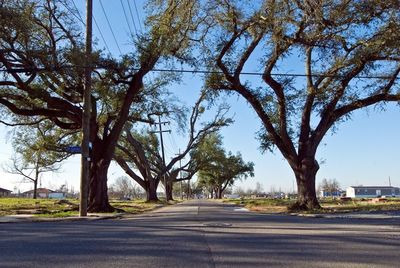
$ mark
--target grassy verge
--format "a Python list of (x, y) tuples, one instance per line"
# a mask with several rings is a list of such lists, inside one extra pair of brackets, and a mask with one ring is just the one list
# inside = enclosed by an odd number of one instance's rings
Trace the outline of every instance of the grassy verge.
[(269, 213), (286, 213), (287, 211), (287, 206), (294, 203), (295, 201), (296, 200), (282, 199), (225, 199), (223, 202), (231, 203), (244, 206), (245, 207), (252, 211), (262, 212)]
[[(77, 216), (79, 212), (78, 209), (79, 201), (75, 199), (56, 200), (54, 199), (42, 199), (12, 198), (0, 198), (0, 216), (20, 214), (30, 214), (38, 217), (55, 218)], [(110, 200), (110, 204), (118, 210), (115, 213), (122, 210), (126, 212), (126, 213), (135, 214), (141, 213), (152, 210), (166, 204), (162, 202), (146, 202), (143, 200), (132, 200), (127, 201), (115, 200)]]
[[(321, 209), (314, 211), (304, 211), (304, 213), (337, 213), (358, 212), (365, 211), (363, 212), (379, 211), (400, 210), (400, 198), (389, 198), (389, 199), (374, 203), (372, 199), (353, 199), (348, 201), (344, 201), (332, 199), (325, 199), (320, 201)], [(267, 213), (288, 213), (288, 206), (294, 203), (296, 200), (282, 199), (226, 199), (222, 201), (225, 202), (240, 205), (245, 207), (252, 211), (255, 211)]]
[(400, 198), (388, 198), (383, 200), (379, 202), (375, 202), (374, 199), (354, 199), (347, 201), (343, 201), (332, 199), (325, 199), (320, 202), (323, 208), (322, 212), (327, 212), (340, 213), (347, 212), (370, 211), (383, 211), (396, 210), (400, 210)]
[(59, 212), (67, 212), (77, 210), (78, 206), (78, 202), (75, 200), (66, 200), (69, 202), (58, 202), (58, 200), (50, 199), (39, 199), (15, 198), (0, 198), (0, 216), (18, 214), (32, 214), (36, 215), (43, 214), (51, 214)]

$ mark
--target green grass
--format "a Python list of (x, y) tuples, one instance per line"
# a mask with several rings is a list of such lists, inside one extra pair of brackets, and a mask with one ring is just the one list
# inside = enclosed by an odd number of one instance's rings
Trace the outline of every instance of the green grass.
[(289, 199), (227, 199), (222, 202), (234, 203), (232, 204), (242, 205), (247, 208), (253, 211), (263, 212), (270, 213), (282, 213), (287, 212), (287, 207), (295, 202), (295, 200)]
[[(49, 199), (40, 199), (16, 198), (0, 198), (0, 216), (16, 214), (39, 214), (43, 211), (68, 211), (73, 209), (71, 205), (65, 204), (58, 204), (57, 201), (59, 200)], [(70, 199), (68, 201), (77, 206), (79, 201)]]
[(124, 210), (127, 213), (136, 214), (141, 213), (155, 209), (155, 208), (163, 205), (164, 203), (160, 201), (158, 202), (147, 202), (144, 200), (120, 201), (122, 200), (110, 200), (110, 204), (115, 208)]
[[(79, 200), (73, 199), (66, 199), (67, 203), (59, 204), (59, 200), (53, 199), (39, 199), (17, 198), (0, 198), (0, 216), (19, 214), (31, 214), (37, 217), (51, 217), (49, 218), (77, 216), (78, 214), (78, 210)], [(117, 209), (115, 212), (116, 213), (122, 210), (127, 213), (136, 214), (152, 210), (165, 204), (162, 202), (145, 202), (145, 200), (131, 200), (133, 201), (110, 200), (110, 204)]]
[(396, 210), (400, 210), (400, 198), (388, 198), (386, 201), (374, 203), (373, 204), (372, 199), (354, 199), (347, 201), (342, 201), (333, 199), (329, 199), (321, 200), (320, 204), (323, 208), (322, 212), (326, 211), (327, 212), (343, 212), (366, 211), (375, 211)]
[(35, 217), (46, 218), (59, 218), (70, 217), (77, 216), (79, 215), (78, 211), (58, 211), (56, 212), (50, 212), (46, 213), (34, 214)]

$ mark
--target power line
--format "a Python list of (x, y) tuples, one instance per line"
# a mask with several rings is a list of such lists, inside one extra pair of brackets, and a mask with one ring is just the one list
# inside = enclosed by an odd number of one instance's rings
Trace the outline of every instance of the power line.
[(105, 46), (109, 53), (110, 54), (112, 54), (106, 41), (98, 24), (96, 18), (95, 20), (95, 16), (93, 16), (93, 20), (98, 31), (102, 39)]
[(136, 35), (137, 33), (137, 29), (133, 14), (132, 9), (130, 3), (130, 2), (131, 1), (127, 0), (128, 6), (132, 20)]
[[(75, 0), (72, 0), (73, 5), (76, 11), (77, 15), (68, 8), (70, 7), (66, 6), (62, 1), (61, 4), (65, 7), (86, 27), (86, 23), (85, 23), (75, 2)], [(109, 53), (110, 55), (111, 53), (111, 52), (107, 43), (99, 26), (96, 20), (94, 14), (93, 16), (93, 20), (98, 31), (105, 46)]]
[(123, 10), (124, 16), (128, 26), (130, 34), (133, 36), (133, 34), (128, 18), (125, 8), (124, 3), (123, 5), (123, 0), (120, 0), (121, 5)]
[(119, 52), (120, 52), (120, 56), (121, 55), (123, 54), (120, 48), (114, 32), (107, 15), (103, 5), (102, 0), (99, 0), (100, 5), (107, 22), (107, 23), (112, 34), (113, 38), (115, 42)]
[(136, 1), (132, 1), (134, 2), (134, 5), (138, 21), (141, 32), (142, 34), (143, 32), (143, 30), (141, 25), (141, 21), (139, 15), (138, 9), (137, 8)]
[[(75, 65), (69, 65), (67, 66), (52, 67), (42, 68), (19, 68), (4, 70), (0, 70), (0, 72), (7, 73), (19, 73), (40, 72), (44, 72), (55, 71), (63, 69), (74, 68), (85, 68), (85, 66)], [(221, 71), (185, 69), (161, 69), (157, 68), (149, 71), (150, 72), (166, 72), (181, 73), (204, 74), (225, 74)], [(293, 74), (287, 73), (271, 73), (270, 76), (293, 77), (306, 77), (310, 76), (312, 77), (335, 78), (346, 78), (346, 75), (340, 75), (318, 74), (312, 74), (310, 75), (294, 73)], [(353, 78), (362, 79), (392, 79), (392, 76), (374, 75), (368, 76), (356, 76)], [(265, 73), (257, 72), (241, 72), (240, 75), (255, 76), (263, 76)], [(112, 69), (112, 67), (102, 66), (94, 66), (93, 69)], [(130, 68), (134, 71), (139, 71), (141, 68)], [(395, 80), (400, 79), (400, 77), (396, 77)], [(233, 72), (228, 74), (233, 75)]]
[(68, 5), (67, 5), (62, 1), (59, 2), (76, 18), (85, 26), (86, 26), (86, 24), (79, 11), (77, 8), (77, 7), (74, 0), (72, 0), (72, 2), (75, 8), (75, 13), (73, 10), (72, 11)]
[(172, 145), (176, 148), (178, 148), (176, 141), (174, 137), (174, 135), (171, 131), (170, 135), (172, 139)]

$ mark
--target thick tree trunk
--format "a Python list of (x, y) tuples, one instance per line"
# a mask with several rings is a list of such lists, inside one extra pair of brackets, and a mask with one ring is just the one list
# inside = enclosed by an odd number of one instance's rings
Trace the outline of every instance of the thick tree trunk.
[(90, 212), (113, 212), (115, 209), (110, 205), (108, 197), (107, 178), (107, 174), (110, 163), (111, 162), (102, 158), (94, 158), (92, 163), (91, 163), (89, 191), (88, 210)]
[(297, 202), (290, 209), (297, 210), (312, 210), (321, 208), (316, 195), (315, 183), (316, 177), (317, 172), (319, 168), (317, 161), (313, 158), (302, 159), (300, 166), (294, 171), (296, 178), (298, 191), (298, 195)]
[(217, 187), (215, 190), (215, 198), (218, 199), (222, 199), (222, 195), (223, 191), (222, 187)]
[(159, 200), (157, 194), (157, 183), (155, 179), (151, 178), (147, 180), (146, 185), (146, 190), (145, 188), (146, 194), (146, 201), (157, 201)]
[(173, 182), (167, 178), (166, 181), (166, 200), (169, 201), (173, 201)]
[(222, 199), (223, 197), (223, 190), (224, 189), (220, 188), (218, 190), (218, 199)]

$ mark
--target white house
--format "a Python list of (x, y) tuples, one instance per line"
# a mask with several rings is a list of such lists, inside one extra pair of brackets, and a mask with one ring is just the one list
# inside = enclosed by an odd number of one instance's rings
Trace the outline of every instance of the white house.
[(347, 197), (358, 198), (369, 198), (386, 196), (387, 197), (400, 197), (400, 189), (399, 187), (387, 186), (351, 186), (346, 189), (346, 195)]

